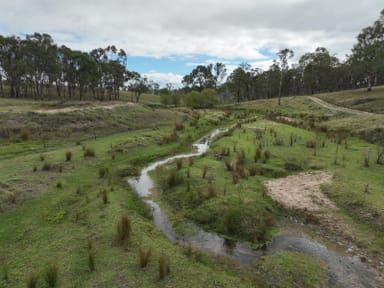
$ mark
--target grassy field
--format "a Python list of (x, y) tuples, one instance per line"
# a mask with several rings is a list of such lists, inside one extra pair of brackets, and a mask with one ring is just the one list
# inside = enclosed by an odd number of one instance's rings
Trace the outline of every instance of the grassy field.
[(316, 95), (321, 99), (333, 104), (340, 106), (363, 111), (382, 114), (384, 113), (384, 89), (383, 85), (378, 87), (373, 87), (373, 90), (371, 92), (367, 92), (367, 88), (348, 91), (344, 91), (331, 93), (327, 93)]
[[(278, 252), (264, 257), (250, 270), (244, 269), (225, 260), (173, 244), (155, 228), (148, 209), (127, 184), (126, 177), (136, 176), (141, 166), (180, 152), (190, 151), (190, 144), (216, 127), (233, 123), (258, 115), (258, 120), (240, 125), (217, 139), (208, 153), (191, 161), (185, 160), (160, 168), (154, 173), (159, 189), (155, 197), (173, 221), (176, 230), (186, 232), (185, 219), (232, 239), (241, 239), (259, 248), (275, 234), (294, 231), (312, 236), (319, 241), (334, 247), (339, 239), (319, 223), (322, 215), (331, 215), (343, 220), (350, 228), (354, 240), (341, 239), (348, 245), (353, 243), (366, 253), (359, 256), (368, 258), (374, 253), (380, 260), (384, 255), (384, 199), (381, 191), (384, 166), (376, 163), (380, 147), (357, 137), (372, 130), (370, 119), (356, 123), (356, 118), (342, 113), (334, 113), (305, 97), (283, 98), (281, 107), (274, 99), (224, 106), (217, 110), (192, 111), (184, 108), (168, 110), (158, 105), (154, 96), (142, 97), (149, 104), (117, 106), (111, 109), (72, 103), (65, 107), (78, 110), (49, 114), (35, 111), (57, 109), (57, 103), (39, 103), (33, 101), (0, 99), (0, 223), (0, 287), (23, 287), (37, 275), (38, 287), (48, 287), (45, 283), (49, 267), (57, 267), (59, 287), (291, 287), (295, 284), (304, 287), (327, 287), (327, 269), (322, 261), (300, 253)], [(284, 208), (267, 195), (264, 182), (289, 175), (320, 170), (330, 171), (334, 176), (334, 183), (322, 186), (323, 192), (336, 203), (338, 210), (324, 209), (312, 215)], [(131, 227), (128, 239), (121, 240), (122, 223), (116, 228), (125, 215)], [(286, 217), (296, 219), (299, 224), (286, 225)], [(151, 251), (147, 267), (144, 260), (147, 249)], [(168, 258), (170, 263), (170, 274), (166, 276), (166, 269)], [(381, 134), (376, 132), (370, 140)]]
[[(256, 287), (254, 279), (245, 272), (238, 272), (220, 260), (209, 257), (197, 252), (187, 253), (186, 249), (173, 245), (161, 233), (156, 230), (149, 216), (149, 211), (126, 183), (125, 177), (137, 174), (138, 167), (181, 150), (189, 149), (189, 143), (183, 139), (195, 139), (212, 128), (211, 119), (219, 121), (220, 113), (199, 120), (200, 128), (188, 127), (178, 133), (178, 139), (168, 144), (161, 144), (172, 132), (173, 126), (152, 130), (141, 130), (116, 134), (82, 141), (80, 145), (68, 144), (63, 148), (55, 147), (42, 153), (30, 151), (22, 155), (16, 155), (10, 151), (2, 150), (2, 159), (0, 168), (1, 200), (2, 208), (0, 234), (0, 259), (3, 268), (0, 283), (0, 287), (26, 287), (28, 279), (38, 276), (38, 287), (44, 287), (48, 267), (54, 262), (57, 268), (58, 287), (183, 287), (215, 287), (219, 286), (232, 287)], [(123, 215), (128, 215), (132, 228), (129, 239), (124, 243), (117, 242), (117, 224)], [(158, 260), (168, 258), (170, 262), (170, 275), (160, 280)], [(151, 249), (151, 255), (147, 267), (140, 269), (140, 249)], [(95, 151), (95, 157), (84, 157), (85, 151)], [(72, 153), (70, 161), (66, 161), (68, 152)]]

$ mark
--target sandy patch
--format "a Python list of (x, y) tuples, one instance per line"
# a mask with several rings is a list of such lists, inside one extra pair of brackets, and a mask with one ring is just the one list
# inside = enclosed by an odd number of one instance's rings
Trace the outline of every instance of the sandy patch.
[(267, 182), (266, 185), (272, 198), (281, 203), (288, 208), (303, 209), (310, 211), (316, 211), (322, 208), (336, 208), (332, 201), (330, 200), (321, 192), (320, 185), (324, 183), (331, 183), (333, 178), (332, 174), (325, 172), (319, 172), (315, 173), (303, 173), (286, 177), (286, 178), (275, 179)]

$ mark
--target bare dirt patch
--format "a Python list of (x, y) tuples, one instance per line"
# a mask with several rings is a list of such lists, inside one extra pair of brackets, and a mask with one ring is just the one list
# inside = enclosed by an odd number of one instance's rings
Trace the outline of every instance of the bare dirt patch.
[(83, 107), (70, 107), (54, 109), (38, 110), (33, 110), (33, 112), (43, 114), (50, 114), (67, 113), (77, 111), (89, 110), (100, 109), (106, 109), (111, 110), (118, 107), (131, 106), (137, 105), (135, 103), (127, 102), (125, 103), (118, 103), (103, 105), (99, 105)]
[(323, 208), (336, 208), (332, 201), (330, 200), (321, 192), (320, 185), (324, 183), (331, 183), (333, 178), (332, 174), (325, 172), (318, 172), (316, 173), (303, 173), (269, 181), (266, 185), (272, 198), (281, 203), (288, 208), (301, 209), (311, 211), (317, 211)]

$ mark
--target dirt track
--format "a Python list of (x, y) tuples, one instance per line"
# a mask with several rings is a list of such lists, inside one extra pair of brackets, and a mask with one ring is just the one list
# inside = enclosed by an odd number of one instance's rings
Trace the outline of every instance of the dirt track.
[(339, 112), (344, 113), (356, 115), (380, 115), (378, 114), (372, 113), (364, 111), (351, 109), (349, 108), (338, 106), (322, 100), (316, 97), (310, 96), (308, 98), (317, 104), (325, 108), (335, 112)]

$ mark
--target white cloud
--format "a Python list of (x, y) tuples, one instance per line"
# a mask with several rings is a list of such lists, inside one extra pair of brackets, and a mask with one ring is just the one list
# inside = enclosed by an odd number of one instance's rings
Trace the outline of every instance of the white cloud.
[(224, 60), (239, 59), (250, 62), (258, 60), (266, 60), (260, 51), (265, 50), (275, 52), (283, 48), (292, 48), (297, 56), (310, 51), (321, 45), (341, 58), (350, 51), (356, 36), (363, 27), (370, 25), (378, 18), (383, 6), (382, 0), (356, 1), (352, 0), (256, 0), (180, 0), (176, 1), (166, 0), (68, 0), (64, 1), (52, 0), (13, 0), (2, 2), (0, 13), (0, 34), (4, 35), (24, 33), (43, 32), (50, 33), (58, 44), (64, 44), (74, 49), (88, 50), (113, 44), (126, 50), (130, 55), (157, 57), (179, 55), (187, 56), (197, 54)]
[(155, 71), (151, 71), (148, 73), (147, 73), (142, 74), (160, 85), (160, 87), (165, 87), (167, 83), (171, 83), (173, 86), (173, 87), (177, 88), (181, 86), (181, 82), (183, 77), (184, 76), (172, 73), (160, 73)]

